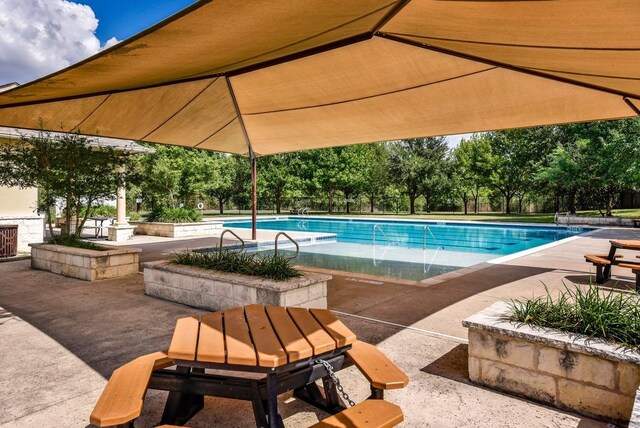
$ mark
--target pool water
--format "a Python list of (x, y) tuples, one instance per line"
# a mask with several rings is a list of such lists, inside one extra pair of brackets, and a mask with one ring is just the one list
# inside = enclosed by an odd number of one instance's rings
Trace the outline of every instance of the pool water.
[[(401, 221), (370, 219), (349, 219), (297, 217), (258, 219), (258, 229), (285, 231), (316, 232), (332, 233), (336, 235), (336, 242), (332, 242), (301, 246), (299, 256), (294, 260), (296, 264), (405, 279), (418, 280), (533, 248), (583, 233), (591, 229), (574, 227), (536, 226), (420, 221)], [(224, 221), (224, 228), (250, 228), (252, 223), (248, 220)]]

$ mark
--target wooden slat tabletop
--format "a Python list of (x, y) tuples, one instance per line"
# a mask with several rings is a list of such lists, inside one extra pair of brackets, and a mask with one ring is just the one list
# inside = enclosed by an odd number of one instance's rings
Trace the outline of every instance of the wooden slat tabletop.
[(243, 308), (236, 308), (224, 311), (205, 314), (200, 317), (189, 317), (178, 320), (168, 353), (169, 357), (177, 360), (274, 368), (313, 357), (356, 342), (356, 335), (329, 311), (320, 309), (288, 308), (275, 306), (250, 305)]
[(222, 313), (219, 312), (202, 315), (201, 320), (197, 352), (197, 357), (198, 361), (216, 363), (223, 363), (226, 361), (224, 333)]
[(169, 349), (169, 354), (170, 358), (185, 360), (194, 361), (196, 357), (196, 348), (199, 331), (199, 317), (188, 317), (177, 320), (174, 334)]
[(610, 243), (614, 246), (623, 249), (640, 250), (640, 241), (638, 240), (610, 240)]
[(266, 311), (281, 342), (287, 354), (289, 362), (293, 362), (304, 359), (309, 358), (314, 354), (311, 346), (297, 327), (287, 312), (286, 308), (278, 306), (266, 306)]
[(258, 365), (262, 367), (278, 367), (287, 363), (287, 355), (273, 329), (270, 321), (266, 314), (264, 306), (251, 305), (245, 307), (245, 314), (257, 355), (258, 361)]
[(246, 321), (243, 308), (236, 308), (222, 312), (223, 316), (225, 333), (225, 339), (227, 351), (227, 363), (240, 365), (255, 366), (257, 362), (255, 350), (249, 334), (249, 330)]

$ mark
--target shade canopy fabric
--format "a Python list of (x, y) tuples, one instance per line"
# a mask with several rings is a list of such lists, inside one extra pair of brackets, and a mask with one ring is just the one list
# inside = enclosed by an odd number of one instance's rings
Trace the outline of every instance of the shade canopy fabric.
[(266, 155), (291, 151), (404, 138), (440, 135), (635, 116), (640, 105), (640, 0), (256, 0), (203, 0), (136, 36), (64, 70), (0, 94), (0, 125), (20, 128), (52, 130), (185, 146), (241, 154)]

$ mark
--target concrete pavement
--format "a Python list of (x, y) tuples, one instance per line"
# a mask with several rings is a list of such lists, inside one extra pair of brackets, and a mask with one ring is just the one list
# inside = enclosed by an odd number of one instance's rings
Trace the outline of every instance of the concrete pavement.
[[(466, 331), (460, 324), (462, 319), (498, 300), (536, 295), (544, 291), (544, 282), (552, 291), (562, 287), (562, 283), (588, 284), (589, 265), (581, 258), (584, 253), (605, 251), (611, 238), (640, 239), (640, 232), (628, 229), (610, 229), (498, 265), (482, 265), (460, 275), (450, 275), (421, 284), (396, 283), (392, 281), (367, 281), (349, 274), (338, 274), (329, 285), (329, 305), (360, 338), (376, 344), (407, 373), (411, 381), (407, 388), (388, 392), (387, 398), (403, 407), (406, 427), (602, 427), (606, 424), (470, 384), (466, 373)], [(29, 269), (29, 261), (0, 263), (0, 427), (86, 427), (91, 410), (112, 370), (139, 355), (168, 347), (175, 320), (199, 310), (144, 296), (142, 276), (89, 283)], [(238, 401), (207, 398), (205, 409), (190, 422), (191, 427), (226, 426), (251, 426), (253, 419), (250, 404)], [(281, 398), (281, 408), (287, 427), (307, 426), (326, 415), (284, 394)], [(343, 385), (357, 402), (369, 395), (366, 381), (353, 367), (339, 373)], [(145, 402), (145, 413), (135, 426), (150, 427), (159, 421), (165, 393), (150, 391)], [(621, 285), (610, 281), (609, 286), (629, 285), (632, 279), (629, 271), (614, 268), (614, 274), (623, 274)]]

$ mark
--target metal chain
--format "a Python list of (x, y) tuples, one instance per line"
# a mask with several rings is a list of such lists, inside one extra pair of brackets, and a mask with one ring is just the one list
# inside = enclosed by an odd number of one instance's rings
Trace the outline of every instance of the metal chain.
[(351, 400), (348, 394), (344, 390), (341, 384), (339, 379), (336, 375), (334, 371), (332, 366), (326, 360), (318, 359), (314, 362), (322, 364), (327, 371), (332, 380), (336, 386), (337, 390), (341, 394), (343, 398), (351, 407), (355, 406), (355, 402)]

